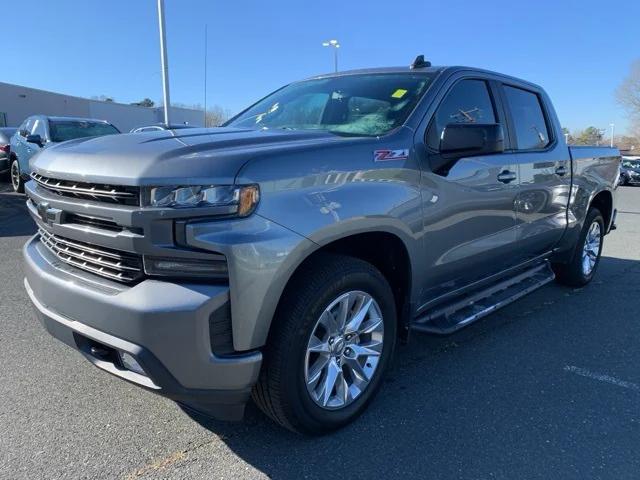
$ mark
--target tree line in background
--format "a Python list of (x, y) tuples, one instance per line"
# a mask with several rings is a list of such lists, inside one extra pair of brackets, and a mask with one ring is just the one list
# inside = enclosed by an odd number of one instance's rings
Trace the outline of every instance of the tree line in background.
[[(207, 108), (205, 119), (205, 127), (215, 127), (220, 125), (230, 118), (232, 115), (231, 111), (218, 105), (214, 105)], [(145, 107), (150, 108), (156, 106), (155, 102), (149, 98), (145, 98), (138, 102), (131, 102), (130, 105)], [(171, 106), (179, 108), (185, 108), (197, 110), (203, 110), (202, 105), (198, 104), (191, 105), (173, 102)], [(104, 95), (100, 95), (98, 96), (92, 96), (90, 99), (107, 102), (115, 102), (115, 98)]]
[(604, 131), (593, 126), (590, 126), (583, 130), (571, 132), (566, 128), (562, 129), (568, 143), (572, 145), (598, 145), (605, 141), (604, 135)]
[[(232, 117), (232, 112), (228, 109), (226, 109), (218, 105), (211, 106), (208, 106), (205, 118), (205, 127), (217, 127)], [(197, 110), (203, 110), (202, 105), (198, 104), (189, 105), (180, 103), (171, 103), (174, 107), (194, 109)]]
[[(566, 128), (561, 129), (569, 145), (581, 145), (585, 146), (590, 145), (609, 145), (611, 141), (609, 129), (601, 129), (591, 126), (582, 130), (578, 130), (571, 132)], [(626, 151), (637, 149), (640, 156), (640, 138), (633, 135), (615, 135), (613, 141), (614, 146)]]

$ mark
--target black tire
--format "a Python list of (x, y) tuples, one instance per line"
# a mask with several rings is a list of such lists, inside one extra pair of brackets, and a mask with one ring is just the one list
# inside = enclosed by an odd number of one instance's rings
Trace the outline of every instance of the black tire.
[(15, 192), (20, 193), (24, 193), (24, 181), (22, 180), (20, 168), (18, 160), (14, 158), (11, 163), (10, 170), (10, 175), (12, 186)]
[[(586, 285), (593, 279), (600, 261), (605, 230), (605, 225), (603, 217), (599, 209), (592, 207), (588, 212), (583, 226), (573, 251), (570, 262), (564, 263), (553, 264), (553, 269), (556, 275), (556, 280), (560, 283), (568, 286), (579, 287)], [(583, 251), (589, 230), (594, 222), (599, 224), (601, 234), (600, 239), (600, 243), (594, 266), (589, 273), (585, 273), (583, 266)]]
[[(393, 355), (397, 334), (397, 318), (394, 298), (391, 288), (381, 273), (369, 263), (352, 257), (330, 254), (320, 254), (296, 273), (285, 293), (276, 313), (266, 348), (260, 377), (252, 393), (253, 400), (264, 413), (279, 424), (295, 432), (310, 434), (322, 434), (342, 427), (357, 418), (365, 409), (379, 388)], [(366, 292), (377, 302), (384, 320), (383, 334), (384, 338), (380, 359), (368, 385), (352, 402), (337, 410), (327, 410), (316, 404), (307, 390), (304, 374), (307, 344), (321, 313), (339, 296), (354, 290)]]

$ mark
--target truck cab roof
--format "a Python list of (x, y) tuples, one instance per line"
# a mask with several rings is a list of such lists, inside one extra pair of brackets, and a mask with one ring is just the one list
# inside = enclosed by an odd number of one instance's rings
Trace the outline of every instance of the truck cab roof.
[(459, 66), (433, 66), (412, 68), (411, 66), (380, 67), (349, 70), (339, 72), (316, 75), (301, 81), (315, 79), (336, 77), (352, 75), (363, 75), (399, 73), (415, 74), (424, 73), (449, 76), (461, 72), (474, 72), (481, 76), (489, 76), (500, 77), (508, 81), (536, 88), (541, 90), (542, 88), (538, 85), (523, 79), (491, 70), (475, 67)]

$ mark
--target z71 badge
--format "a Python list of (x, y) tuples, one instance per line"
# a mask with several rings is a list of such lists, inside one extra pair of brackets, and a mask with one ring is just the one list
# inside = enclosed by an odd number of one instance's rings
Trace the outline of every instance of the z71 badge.
[(374, 161), (377, 162), (384, 161), (403, 160), (408, 158), (409, 150), (407, 149), (391, 150), (386, 149), (382, 150), (374, 150)]

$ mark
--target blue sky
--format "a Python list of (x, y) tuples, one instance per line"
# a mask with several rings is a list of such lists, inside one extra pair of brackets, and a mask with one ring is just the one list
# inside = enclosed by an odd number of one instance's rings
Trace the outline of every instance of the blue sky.
[[(234, 112), (289, 81), (333, 70), (331, 52), (320, 44), (333, 37), (341, 41), (340, 69), (408, 64), (420, 52), (437, 65), (471, 65), (519, 76), (542, 85), (551, 95), (563, 125), (573, 130), (591, 125), (606, 128), (613, 121), (619, 133), (629, 125), (624, 111), (615, 103), (615, 91), (634, 59), (640, 58), (640, 0), (581, 1), (563, 0), (508, 1), (456, 0), (437, 2), (422, 0), (324, 0), (320, 1), (166, 0), (171, 101), (189, 104), (203, 103), (204, 24), (209, 24), (208, 104), (216, 103)], [(3, 65), (0, 81), (80, 96), (107, 95), (126, 103), (149, 97), (157, 101), (162, 98), (156, 5), (155, 0), (31, 0), (27, 9), (11, 13), (11, 21), (3, 21)]]

